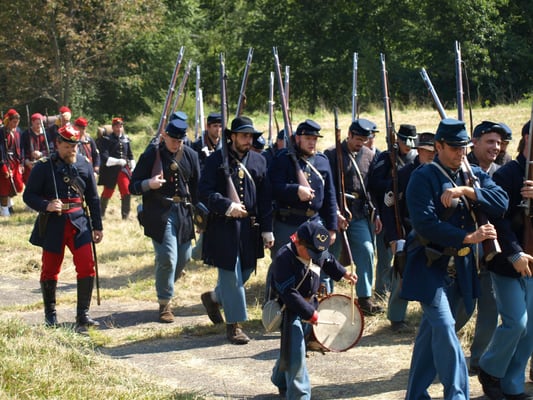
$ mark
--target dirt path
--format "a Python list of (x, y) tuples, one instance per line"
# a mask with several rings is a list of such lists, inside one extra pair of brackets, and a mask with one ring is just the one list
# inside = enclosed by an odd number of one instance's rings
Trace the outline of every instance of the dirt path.
[[(264, 400), (277, 398), (275, 388), (270, 382), (270, 373), (276, 359), (279, 346), (279, 334), (265, 334), (261, 328), (253, 329), (257, 324), (250, 324), (252, 328), (249, 332), (252, 340), (248, 345), (238, 346), (227, 344), (222, 326), (213, 334), (201, 336), (182, 335), (172, 338), (133, 342), (123, 346), (99, 348), (102, 354), (129, 363), (151, 375), (156, 379), (175, 388), (198, 391), (210, 399), (247, 399)], [(404, 398), (414, 334), (392, 334), (384, 321), (376, 318), (367, 318), (365, 331), (359, 343), (352, 349), (343, 353), (309, 353), (308, 363), (314, 399), (343, 399), (398, 400)], [(138, 301), (120, 302), (110, 300), (102, 302), (100, 306), (93, 305), (91, 315), (102, 323), (102, 329), (136, 333), (140, 330), (161, 329), (161, 324), (155, 322), (155, 303)], [(24, 280), (0, 278), (0, 307), (29, 304), (40, 300), (39, 284), (33, 280)], [(189, 303), (175, 308), (176, 322), (166, 325), (168, 329), (209, 323), (200, 302)], [(43, 314), (41, 310), (29, 312), (13, 311), (0, 311), (0, 318), (16, 316), (32, 324), (42, 324)], [(58, 306), (59, 321), (74, 321), (74, 308)], [(470, 377), (471, 398), (477, 400), (484, 399), (477, 378)], [(429, 390), (434, 399), (442, 399), (442, 386), (436, 382)], [(75, 290), (75, 284), (60, 284), (59, 294)]]

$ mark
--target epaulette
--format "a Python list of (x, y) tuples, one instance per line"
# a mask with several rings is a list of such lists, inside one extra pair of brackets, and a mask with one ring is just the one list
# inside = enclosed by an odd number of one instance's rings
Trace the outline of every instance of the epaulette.
[(37, 162), (44, 163), (48, 162), (49, 158), (48, 156), (44, 156), (40, 158), (37, 161)]

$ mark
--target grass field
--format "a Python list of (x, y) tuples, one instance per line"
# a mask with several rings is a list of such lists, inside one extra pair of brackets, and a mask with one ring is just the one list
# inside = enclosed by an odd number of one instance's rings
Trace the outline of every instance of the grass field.
[[(17, 399), (43, 399), (47, 398), (68, 399), (96, 398), (115, 399), (193, 399), (195, 394), (183, 394), (147, 381), (135, 371), (129, 371), (117, 362), (99, 357), (93, 350), (97, 345), (117, 346), (133, 340), (156, 338), (165, 333), (156, 329), (124, 337), (113, 333), (90, 332), (86, 337), (62, 330), (46, 330), (41, 327), (30, 327), (16, 320), (1, 319), (0, 326), (0, 392), (0, 398)], [(104, 241), (97, 246), (103, 301), (111, 299), (122, 300), (136, 299), (154, 302), (154, 314), (156, 309), (153, 273), (153, 251), (151, 241), (143, 235), (133, 212), (128, 221), (120, 220), (120, 206), (117, 192), (110, 203), (104, 225)], [(26, 210), (20, 195), (15, 197), (15, 215), (0, 220), (1, 275), (38, 281), (39, 277), (41, 250), (29, 244), (28, 239), (36, 216), (34, 212)], [(530, 116), (530, 103), (473, 110), (474, 125), (483, 120), (506, 122), (513, 130), (513, 142), (509, 148), (514, 157), (522, 125)], [(187, 278), (180, 282), (175, 302), (182, 304), (191, 301), (198, 302), (197, 294), (212, 287), (216, 280), (216, 270), (192, 262), (187, 268)], [(438, 112), (428, 109), (394, 111), (394, 119), (397, 127), (402, 123), (416, 124), (418, 131), (435, 131), (439, 121)], [(248, 297), (251, 319), (258, 321), (260, 313), (259, 301), (261, 297), (264, 274), (269, 258), (259, 261), (259, 273), (250, 279)], [(318, 142), (321, 149), (333, 145), (334, 130), (332, 113), (322, 112), (312, 117), (299, 113), (293, 114), (294, 125), (310, 117), (320, 123), (325, 137)], [(376, 139), (377, 146), (382, 149), (386, 148), (383, 130), (384, 120), (382, 110), (376, 109), (360, 116), (374, 121), (381, 130)], [(150, 138), (148, 133), (137, 133), (130, 135), (134, 145), (134, 152), (136, 159)], [(60, 281), (75, 281), (75, 273), (71, 257), (67, 252)], [(339, 117), (341, 129), (345, 137), (352, 116), (346, 114)], [(267, 131), (267, 116), (252, 116), (257, 128)], [(471, 322), (460, 334), (465, 347), (470, 340), (473, 326)], [(20, 311), (43, 308), (41, 301), (21, 307), (14, 307)], [(58, 299), (63, 304), (75, 304), (75, 294)], [(197, 326), (197, 333), (210, 332), (210, 327)], [(13, 311), (13, 306), (0, 308), (0, 317), (3, 311)], [(116, 380), (117, 374), (130, 379)], [(132, 209), (139, 200), (135, 198)], [(339, 286), (340, 291), (349, 289)]]

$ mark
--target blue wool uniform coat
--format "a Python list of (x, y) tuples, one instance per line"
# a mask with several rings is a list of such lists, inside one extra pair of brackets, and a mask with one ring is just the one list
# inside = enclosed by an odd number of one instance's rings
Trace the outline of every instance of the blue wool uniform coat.
[(488, 269), (497, 274), (513, 278), (520, 278), (521, 276), (509, 261), (508, 257), (524, 251), (522, 246), (523, 242), (524, 218), (524, 209), (520, 205), (522, 201), (520, 190), (523, 185), (526, 159), (521, 153), (514, 162), (512, 161), (502, 166), (494, 173), (493, 177), (494, 181), (504, 189), (509, 195), (509, 206), (504, 219), (495, 219), (493, 222), (497, 229), (498, 235), (498, 239), (502, 249), (502, 253), (495, 256), (492, 261), (488, 263)]
[[(55, 253), (61, 253), (61, 249), (65, 224), (68, 218), (77, 230), (75, 238), (75, 249), (92, 241), (92, 234), (87, 216), (81, 207), (69, 213), (51, 213), (45, 211), (49, 202), (57, 197), (54, 180), (57, 186), (57, 195), (65, 203), (67, 199), (80, 199), (79, 194), (65, 182), (65, 178), (70, 179), (77, 179), (84, 188), (84, 197), (90, 212), (92, 225), (95, 230), (102, 230), (102, 224), (99, 199), (92, 166), (83, 156), (77, 154), (75, 163), (71, 165), (66, 164), (54, 153), (50, 158), (46, 157), (39, 160), (33, 167), (23, 195), (24, 202), (33, 209), (40, 212), (30, 237), (30, 242), (34, 245), (42, 247), (44, 250)], [(45, 213), (48, 219), (44, 235), (39, 235), (39, 219), (43, 217)]]
[[(419, 235), (430, 242), (430, 246), (437, 249), (452, 248), (458, 250), (468, 246), (463, 243), (465, 235), (476, 230), (474, 220), (461, 199), (450, 217), (445, 216), (445, 209), (440, 199), (443, 191), (454, 186), (450, 179), (455, 179), (456, 186), (464, 186), (462, 172), (451, 178), (441, 172), (433, 163), (421, 166), (412, 173), (407, 188), (407, 205), (413, 229), (407, 240), (407, 261), (403, 281), (401, 296), (408, 300), (415, 300), (428, 304), (432, 304), (436, 294), (442, 292), (437, 289), (444, 287), (448, 273), (447, 269), (450, 257), (442, 255), (428, 267), (426, 249), (415, 236)], [(472, 166), (473, 172), (479, 179), (481, 188), (475, 189), (477, 200), (476, 204), (490, 219), (502, 216), (508, 205), (508, 196), (490, 177), (478, 167)], [(465, 256), (455, 256), (454, 260), (456, 272), (456, 277), (467, 312), (471, 312), (474, 306), (473, 299), (478, 296), (479, 286), (474, 255), (473, 246), (469, 245), (470, 253)], [(438, 155), (434, 162), (438, 162)]]
[(131, 171), (128, 165), (122, 167), (118, 165), (110, 166), (106, 165), (108, 158), (111, 157), (124, 160), (129, 161), (134, 159), (131, 148), (130, 140), (126, 135), (122, 134), (118, 136), (113, 133), (102, 136), (96, 143), (100, 152), (101, 165), (98, 180), (98, 184), (110, 188), (114, 188), (116, 184), (119, 173), (122, 170), (126, 175), (131, 176)]
[(269, 169), (269, 174), (272, 185), (273, 197), (276, 202), (276, 208), (279, 214), (277, 218), (288, 224), (298, 226), (307, 220), (309, 216), (292, 214), (284, 215), (283, 210), (294, 209), (299, 210), (302, 214), (308, 210), (318, 213), (328, 230), (333, 231), (337, 230), (337, 207), (335, 189), (329, 162), (327, 157), (321, 152), (307, 159), (320, 174), (321, 178), (299, 157), (298, 162), (306, 177), (311, 187), (315, 192), (315, 198), (310, 202), (301, 202), (297, 194), (299, 185), (297, 180), (295, 167), (287, 149), (281, 149), (276, 155)]
[[(177, 207), (180, 219), (180, 223), (177, 235), (178, 243), (184, 243), (194, 238), (194, 228), (192, 220), (192, 204), (198, 203), (198, 185), (200, 174), (198, 155), (194, 150), (187, 146), (182, 146), (183, 154), (179, 162), (181, 174), (177, 169), (170, 168), (174, 162), (174, 155), (169, 152), (162, 142), (159, 147), (163, 176), (166, 181), (161, 188), (155, 190), (151, 189), (144, 193), (142, 189), (142, 181), (152, 178), (152, 170), (156, 157), (156, 145), (149, 145), (141, 156), (133, 172), (129, 187), (130, 192), (135, 195), (142, 195), (143, 203), (143, 223), (145, 235), (162, 244), (165, 229), (172, 207)], [(175, 203), (171, 200), (175, 196), (179, 196), (183, 201)]]
[[(218, 150), (206, 158), (199, 185), (199, 199), (206, 205), (210, 212), (208, 225), (204, 235), (203, 252), (204, 262), (226, 270), (234, 270), (238, 255), (243, 269), (252, 269), (256, 267), (257, 259), (264, 256), (261, 232), (272, 232), (272, 201), (271, 188), (266, 169), (266, 161), (260, 154), (249, 151), (240, 162), (244, 164), (252, 179), (240, 168), (235, 161), (236, 156), (230, 153), (230, 167), (231, 177), (241, 201), (250, 215), (245, 218), (233, 218), (224, 216), (232, 202), (227, 196), (227, 182), (222, 165), (222, 151)], [(252, 217), (254, 217), (258, 226), (252, 227)]]
[[(315, 296), (319, 290), (320, 278), (315, 272), (310, 271), (298, 289), (296, 289), (306, 272), (307, 266), (296, 257), (296, 249), (293, 243), (281, 247), (273, 261), (272, 268), (273, 278), (272, 282), (273, 288), (280, 296), (281, 304), (286, 304), (288, 310), (297, 315), (304, 320), (309, 320), (313, 315), (318, 305), (318, 302)], [(323, 264), (321, 268), (325, 273), (336, 281), (340, 281), (346, 272), (346, 269), (336, 261), (334, 257), (330, 256)], [(313, 297), (313, 301), (306, 300)]]

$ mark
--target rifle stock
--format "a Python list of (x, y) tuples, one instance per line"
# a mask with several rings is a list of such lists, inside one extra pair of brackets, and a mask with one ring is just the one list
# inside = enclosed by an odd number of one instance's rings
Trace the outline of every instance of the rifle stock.
[(273, 46), (273, 50), (275, 65), (275, 69), (279, 85), (280, 97), (284, 121), (284, 127), (287, 145), (288, 153), (294, 165), (298, 184), (307, 187), (311, 187), (305, 175), (300, 166), (293, 141), (293, 133), (289, 115), (286, 96), (282, 78), (277, 48)]
[(227, 77), (225, 69), (224, 53), (220, 53), (220, 73), (221, 95), (221, 114), (222, 136), (221, 138), (222, 142), (221, 148), (222, 152), (222, 165), (226, 181), (227, 196), (233, 203), (240, 203), (240, 200), (230, 173), (229, 163), (228, 144), (226, 127), (227, 125), (227, 96), (226, 85)]
[[(485, 239), (482, 243), (484, 258), (487, 262), (492, 260), (496, 254), (501, 253), (501, 249), (497, 239)], [(478, 178), (474, 174), (472, 170), (471, 166), (466, 156), (463, 156), (462, 169), (465, 174), (466, 178), (465, 180), (468, 185), (475, 188), (479, 188), (480, 186)], [(490, 223), (485, 213), (473, 204), (471, 204), (478, 226), (484, 225)]]

